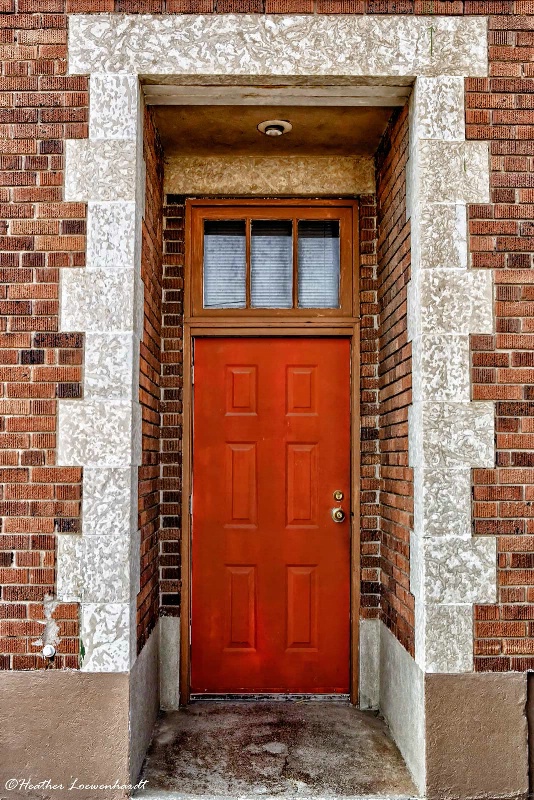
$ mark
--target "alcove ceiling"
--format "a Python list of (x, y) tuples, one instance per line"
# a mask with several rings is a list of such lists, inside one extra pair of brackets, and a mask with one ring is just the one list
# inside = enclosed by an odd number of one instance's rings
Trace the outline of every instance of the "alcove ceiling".
[[(193, 156), (257, 156), (324, 155), (369, 156), (375, 153), (381, 138), (395, 109), (405, 104), (411, 90), (409, 85), (382, 86), (372, 85), (357, 86), (279, 87), (180, 86), (151, 84), (144, 87), (146, 102), (154, 107), (155, 117), (166, 157)], [(291, 131), (283, 136), (270, 137), (258, 132), (257, 125), (267, 119), (289, 120), (293, 126)]]

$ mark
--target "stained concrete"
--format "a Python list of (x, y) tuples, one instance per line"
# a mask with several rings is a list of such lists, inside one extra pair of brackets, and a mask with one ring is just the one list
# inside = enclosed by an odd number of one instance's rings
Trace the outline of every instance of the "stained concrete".
[(183, 710), (164, 713), (158, 720), (141, 778), (148, 780), (146, 789), (138, 797), (165, 798), (209, 797), (344, 798), (362, 796), (403, 798), (416, 796), (416, 789), (383, 720), (374, 712), (359, 711), (347, 703), (329, 702), (219, 702), (197, 701)]

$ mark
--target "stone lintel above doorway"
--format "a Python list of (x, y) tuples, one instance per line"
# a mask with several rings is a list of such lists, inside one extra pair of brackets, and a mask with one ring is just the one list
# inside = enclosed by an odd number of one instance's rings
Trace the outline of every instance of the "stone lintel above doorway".
[(72, 74), (105, 73), (123, 73), (144, 76), (175, 75), (199, 76), (226, 75), (228, 84), (237, 83), (237, 76), (258, 76), (258, 84), (262, 84), (262, 76), (344, 76), (405, 77), (447, 75), (464, 76), (485, 76), (487, 72), (487, 21), (485, 17), (424, 17), (325, 15), (178, 15), (174, 16), (101, 14), (96, 18), (90, 15), (71, 15), (69, 22), (69, 70)]

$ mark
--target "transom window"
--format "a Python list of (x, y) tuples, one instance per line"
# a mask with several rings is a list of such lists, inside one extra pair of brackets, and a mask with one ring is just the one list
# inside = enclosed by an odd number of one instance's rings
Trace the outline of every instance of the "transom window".
[(193, 276), (192, 315), (210, 316), (231, 315), (309, 315), (346, 316), (352, 314), (353, 229), (354, 201), (339, 201), (326, 204), (277, 201), (266, 203), (231, 204), (221, 201), (191, 201), (191, 265)]

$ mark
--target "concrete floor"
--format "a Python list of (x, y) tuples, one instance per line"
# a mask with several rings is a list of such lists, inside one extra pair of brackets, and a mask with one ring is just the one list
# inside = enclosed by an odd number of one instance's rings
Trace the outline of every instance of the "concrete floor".
[(348, 704), (337, 702), (217, 702), (199, 701), (182, 710), (163, 714), (157, 722), (152, 743), (146, 758), (142, 776), (149, 783), (139, 797), (166, 800), (186, 798), (276, 798), (280, 800), (291, 798), (330, 798), (404, 798), (416, 796), (416, 791), (400, 754), (390, 736), (386, 724), (374, 712), (361, 712)]

